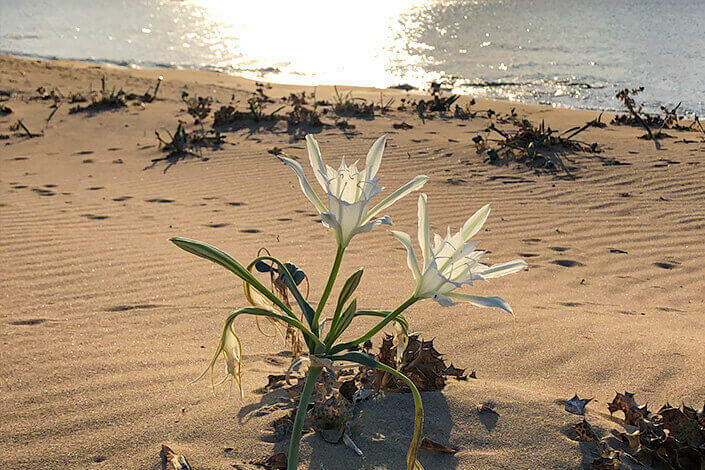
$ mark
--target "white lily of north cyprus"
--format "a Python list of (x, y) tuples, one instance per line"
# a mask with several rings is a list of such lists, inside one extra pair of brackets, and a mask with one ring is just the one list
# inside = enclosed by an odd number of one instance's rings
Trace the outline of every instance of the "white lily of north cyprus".
[(489, 204), (484, 206), (465, 222), (460, 231), (452, 236), (449, 227), (445, 238), (434, 233), (434, 246), (431, 245), (426, 195), (421, 193), (418, 203), (418, 236), (423, 258), (423, 269), (419, 265), (412, 244), (410, 236), (404, 232), (392, 231), (392, 235), (403, 244), (407, 251), (407, 262), (417, 283), (414, 297), (423, 298), (432, 298), (444, 307), (455, 305), (455, 300), (467, 302), (478, 307), (497, 307), (513, 315), (512, 310), (508, 303), (499, 297), (486, 297), (454, 292), (464, 284), (472, 285), (474, 280), (484, 280), (518, 272), (526, 267), (527, 263), (521, 259), (489, 266), (479, 262), (485, 252), (475, 250), (479, 242), (467, 242), (479, 231), (489, 215), (490, 209)]
[(318, 144), (312, 135), (307, 135), (306, 140), (310, 163), (316, 178), (328, 198), (328, 208), (324, 205), (306, 178), (301, 165), (291, 158), (279, 156), (280, 160), (293, 169), (297, 176), (302, 190), (321, 215), (323, 224), (334, 231), (339, 247), (345, 248), (355, 234), (368, 232), (380, 224), (392, 225), (390, 216), (377, 217), (381, 212), (406, 195), (420, 188), (428, 181), (428, 177), (420, 175), (398, 189), (370, 209), (371, 200), (383, 190), (376, 175), (380, 167), (387, 137), (383, 136), (374, 142), (367, 155), (364, 169), (358, 171), (357, 162), (348, 166), (343, 158), (338, 171), (324, 164)]

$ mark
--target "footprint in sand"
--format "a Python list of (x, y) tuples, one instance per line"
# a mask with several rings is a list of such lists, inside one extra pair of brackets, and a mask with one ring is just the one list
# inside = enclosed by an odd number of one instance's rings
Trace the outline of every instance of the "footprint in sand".
[(119, 305), (105, 308), (104, 310), (107, 312), (118, 312), (134, 310), (141, 309), (148, 309), (157, 308), (161, 306), (154, 304), (134, 304), (132, 305)]
[(19, 157), (15, 157), (7, 160), (14, 161), (19, 161), (28, 160), (28, 157), (18, 156)]
[(561, 247), (557, 246), (555, 247), (548, 247), (552, 250), (558, 252), (565, 252), (569, 250), (569, 248), (565, 247)]
[(55, 184), (45, 184), (44, 187), (47, 188), (54, 188), (58, 186)]
[(657, 262), (653, 263), (655, 267), (656, 266), (660, 268), (670, 270), (679, 267), (680, 263), (676, 261), (668, 262), (663, 261), (665, 262)]
[(578, 302), (560, 302), (560, 305), (568, 307), (578, 307), (582, 305), (582, 303)]
[(101, 186), (96, 186), (94, 187), (89, 187), (88, 190), (93, 191), (101, 190), (105, 188)]
[(231, 225), (228, 223), (213, 223), (209, 224), (206, 224), (207, 227), (214, 228), (220, 228), (225, 227)]
[(91, 220), (104, 220), (109, 218), (109, 216), (103, 215), (86, 214), (82, 214), (82, 216)]
[(53, 191), (47, 189), (41, 188), (32, 188), (32, 192), (33, 191), (37, 193), (41, 196), (54, 196), (56, 193)]
[(239, 231), (242, 233), (246, 233), (251, 234), (261, 233), (261, 230), (257, 229), (244, 229)]
[(448, 178), (444, 181), (448, 184), (455, 186), (461, 185), (467, 182), (467, 181), (461, 178), (454, 178), (450, 177), (452, 178)]
[(289, 218), (279, 218), (276, 220), (284, 222), (286, 221), (290, 221), (293, 219)]
[(113, 198), (112, 200), (116, 202), (122, 202), (127, 200), (132, 199), (132, 196), (120, 196), (122, 197)]
[(15, 185), (10, 188), (14, 189), (24, 189), (28, 187), (27, 185)]
[(539, 255), (540, 254), (532, 253), (519, 253), (519, 257), (520, 256), (524, 258), (527, 258), (538, 257)]
[(172, 203), (175, 201), (171, 199), (161, 198), (153, 198), (151, 199), (147, 199), (146, 202), (153, 203)]
[(86, 150), (82, 151), (80, 151), (75, 153), (74, 155), (90, 155), (94, 153), (94, 151)]
[(226, 204), (230, 206), (239, 207), (244, 205), (244, 203), (240, 202), (227, 202)]
[(111, 162), (114, 164), (122, 164), (125, 162), (121, 159), (119, 158), (114, 160)]
[(537, 238), (525, 238), (527, 239), (522, 239), (522, 242), (527, 243), (536, 243), (541, 242), (541, 239)]
[(584, 264), (580, 262), (573, 260), (564, 259), (560, 259), (558, 260), (554, 260), (550, 263), (555, 264), (564, 267), (571, 267), (584, 266)]
[(107, 150), (112, 152), (113, 151), (118, 151), (122, 149), (118, 147), (110, 147), (112, 148), (108, 148)]
[(50, 320), (49, 319), (41, 318), (36, 318), (34, 319), (18, 320), (9, 322), (12, 325), (25, 326), (29, 326), (38, 325), (46, 322)]
[(84, 159), (82, 162), (82, 164), (89, 164), (94, 163), (94, 160), (90, 159)]

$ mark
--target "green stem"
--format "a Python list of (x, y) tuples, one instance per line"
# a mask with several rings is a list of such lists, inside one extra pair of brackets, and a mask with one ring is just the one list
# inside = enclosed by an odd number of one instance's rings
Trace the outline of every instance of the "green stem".
[(382, 363), (363, 353), (354, 352), (344, 354), (327, 356), (333, 361), (347, 361), (357, 363), (367, 367), (381, 370), (394, 375), (404, 382), (409, 388), (413, 396), (415, 408), (414, 430), (411, 443), (407, 455), (407, 470), (415, 470), (421, 467), (417, 463), (416, 457), (422, 436), (424, 415), (422, 402), (420, 393), (411, 379), (399, 371), (387, 365)]
[(321, 366), (313, 366), (309, 368), (299, 402), (293, 426), (287, 461), (287, 470), (297, 470), (299, 449), (304, 421), (307, 413), (308, 404), (318, 377), (322, 370)]
[(330, 351), (331, 355), (350, 348), (351, 347), (358, 345), (370, 339), (386, 326), (388, 324), (393, 321), (406, 309), (420, 299), (416, 297), (412, 296), (388, 315), (374, 327), (362, 336), (353, 341), (336, 345)]
[(419, 391), (411, 379), (397, 370), (382, 363), (379, 363), (375, 366), (379, 369), (394, 375), (404, 382), (408, 386), (412, 393), (415, 406), (415, 411), (414, 430), (412, 440), (407, 455), (407, 470), (414, 470), (416, 467), (416, 457), (422, 436), (424, 413), (422, 401)]
[(340, 267), (345, 247), (339, 245), (337, 251), (334, 263), (326, 285), (320, 300), (316, 309), (311, 327), (316, 331), (318, 327), (318, 320), (332, 290)]

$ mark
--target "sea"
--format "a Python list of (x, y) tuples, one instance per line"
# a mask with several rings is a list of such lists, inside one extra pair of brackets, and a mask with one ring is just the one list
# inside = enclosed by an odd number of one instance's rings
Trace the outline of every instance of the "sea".
[(638, 100), (648, 112), (659, 112), (662, 106), (687, 114), (705, 114), (705, 0), (310, 0), (0, 0), (0, 53), (27, 57), (80, 60), (123, 67), (204, 69), (280, 83), (387, 87), (405, 85), (427, 90), (430, 82), (438, 81), (457, 93), (527, 103), (547, 104), (558, 107), (612, 111), (621, 108), (614, 95), (622, 88), (645, 87)]

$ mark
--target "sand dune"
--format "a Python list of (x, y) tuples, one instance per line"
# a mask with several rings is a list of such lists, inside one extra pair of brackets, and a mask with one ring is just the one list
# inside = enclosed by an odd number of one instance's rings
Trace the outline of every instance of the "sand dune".
[[(205, 368), (227, 312), (246, 302), (234, 276), (175, 248), (166, 238), (179, 234), (219, 246), (245, 262), (264, 246), (277, 256), (295, 261), (310, 276), (312, 300), (320, 295), (336, 245), (301, 192), (292, 172), (266, 151), (275, 146), (305, 160), (305, 145), (283, 126), (251, 133), (248, 129), (227, 132), (224, 148), (170, 164), (150, 161), (161, 156), (153, 130), (176, 127), (178, 119), (192, 122), (180, 100), (181, 89), (229, 102), (232, 95), (244, 102), (254, 83), (224, 75), (186, 71), (128, 71), (75, 63), (23, 60), (0, 56), (1, 89), (13, 91), (12, 114), (0, 118), (0, 132), (10, 137), (0, 143), (0, 248), (1, 281), (0, 458), (3, 468), (157, 468), (160, 443), (169, 443), (187, 456), (195, 468), (227, 468), (286, 448), (262, 438), (275, 414), (262, 412), (275, 397), (256, 393), (270, 375), (288, 367), (279, 343), (262, 337), (249, 319), (238, 324), (245, 347), (244, 403), (220, 390), (216, 398), (207, 383), (188, 384)], [(705, 144), (675, 142), (694, 133), (680, 132), (657, 152), (636, 128), (612, 126), (585, 131), (583, 139), (601, 143), (603, 154), (566, 154), (576, 180), (538, 173), (520, 166), (494, 167), (477, 155), (471, 138), (487, 126), (488, 120), (434, 119), (423, 124), (415, 115), (396, 111), (372, 120), (353, 119), (355, 136), (332, 127), (316, 134), (326, 162), (337, 162), (341, 155), (362, 159), (375, 138), (386, 133), (389, 141), (380, 173), (388, 192), (421, 172), (432, 178), (426, 186), (434, 231), (458, 226), (478, 207), (492, 201), (493, 212), (479, 237), (492, 262), (523, 257), (531, 267), (521, 274), (477, 286), (476, 293), (502, 296), (512, 304), (517, 317), (466, 306), (444, 309), (429, 301), (417, 304), (407, 313), (413, 330), (436, 340), (436, 347), (454, 364), (476, 370), (478, 379), (452, 383), (442, 392), (425, 393), (426, 435), (462, 450), (453, 457), (421, 453), (425, 468), (589, 468), (590, 447), (567, 438), (566, 430), (581, 419), (565, 412), (558, 401), (577, 394), (596, 398), (588, 407), (588, 420), (604, 432), (621, 426), (605, 408), (616, 390), (628, 390), (657, 408), (666, 401), (700, 406), (705, 398)], [(303, 468), (400, 468), (411, 431), (411, 396), (388, 395), (364, 404), (355, 437), (368, 458), (360, 461), (347, 447), (329, 445), (311, 433), (302, 443)], [(414, 287), (403, 250), (384, 229), (354, 239), (342, 269), (343, 275), (365, 265), (359, 300), (373, 308), (404, 300)], [(32, 130), (41, 129), (50, 111), (48, 102), (28, 99), (39, 85), (66, 93), (96, 87), (104, 73), (110, 83), (141, 92), (153, 86), (157, 74), (165, 77), (159, 101), (95, 115), (68, 113), (68, 104), (59, 109), (41, 138), (25, 139), (7, 130), (19, 117)], [(593, 119), (597, 113), (482, 101), (476, 107), (504, 112), (515, 107), (519, 115), (563, 129)], [(416, 232), (416, 199), (411, 195), (389, 210), (398, 230)], [(494, 400), (500, 417), (494, 423), (476, 414), (477, 403)], [(267, 93), (276, 97), (307, 88), (274, 85)], [(356, 96), (379, 99), (379, 90), (357, 89)], [(392, 124), (403, 120), (415, 126), (410, 130), (394, 130)], [(321, 86), (317, 94), (325, 99), (333, 90)], [(385, 96), (403, 96), (404, 92), (385, 90)], [(363, 332), (364, 321), (349, 333)]]

